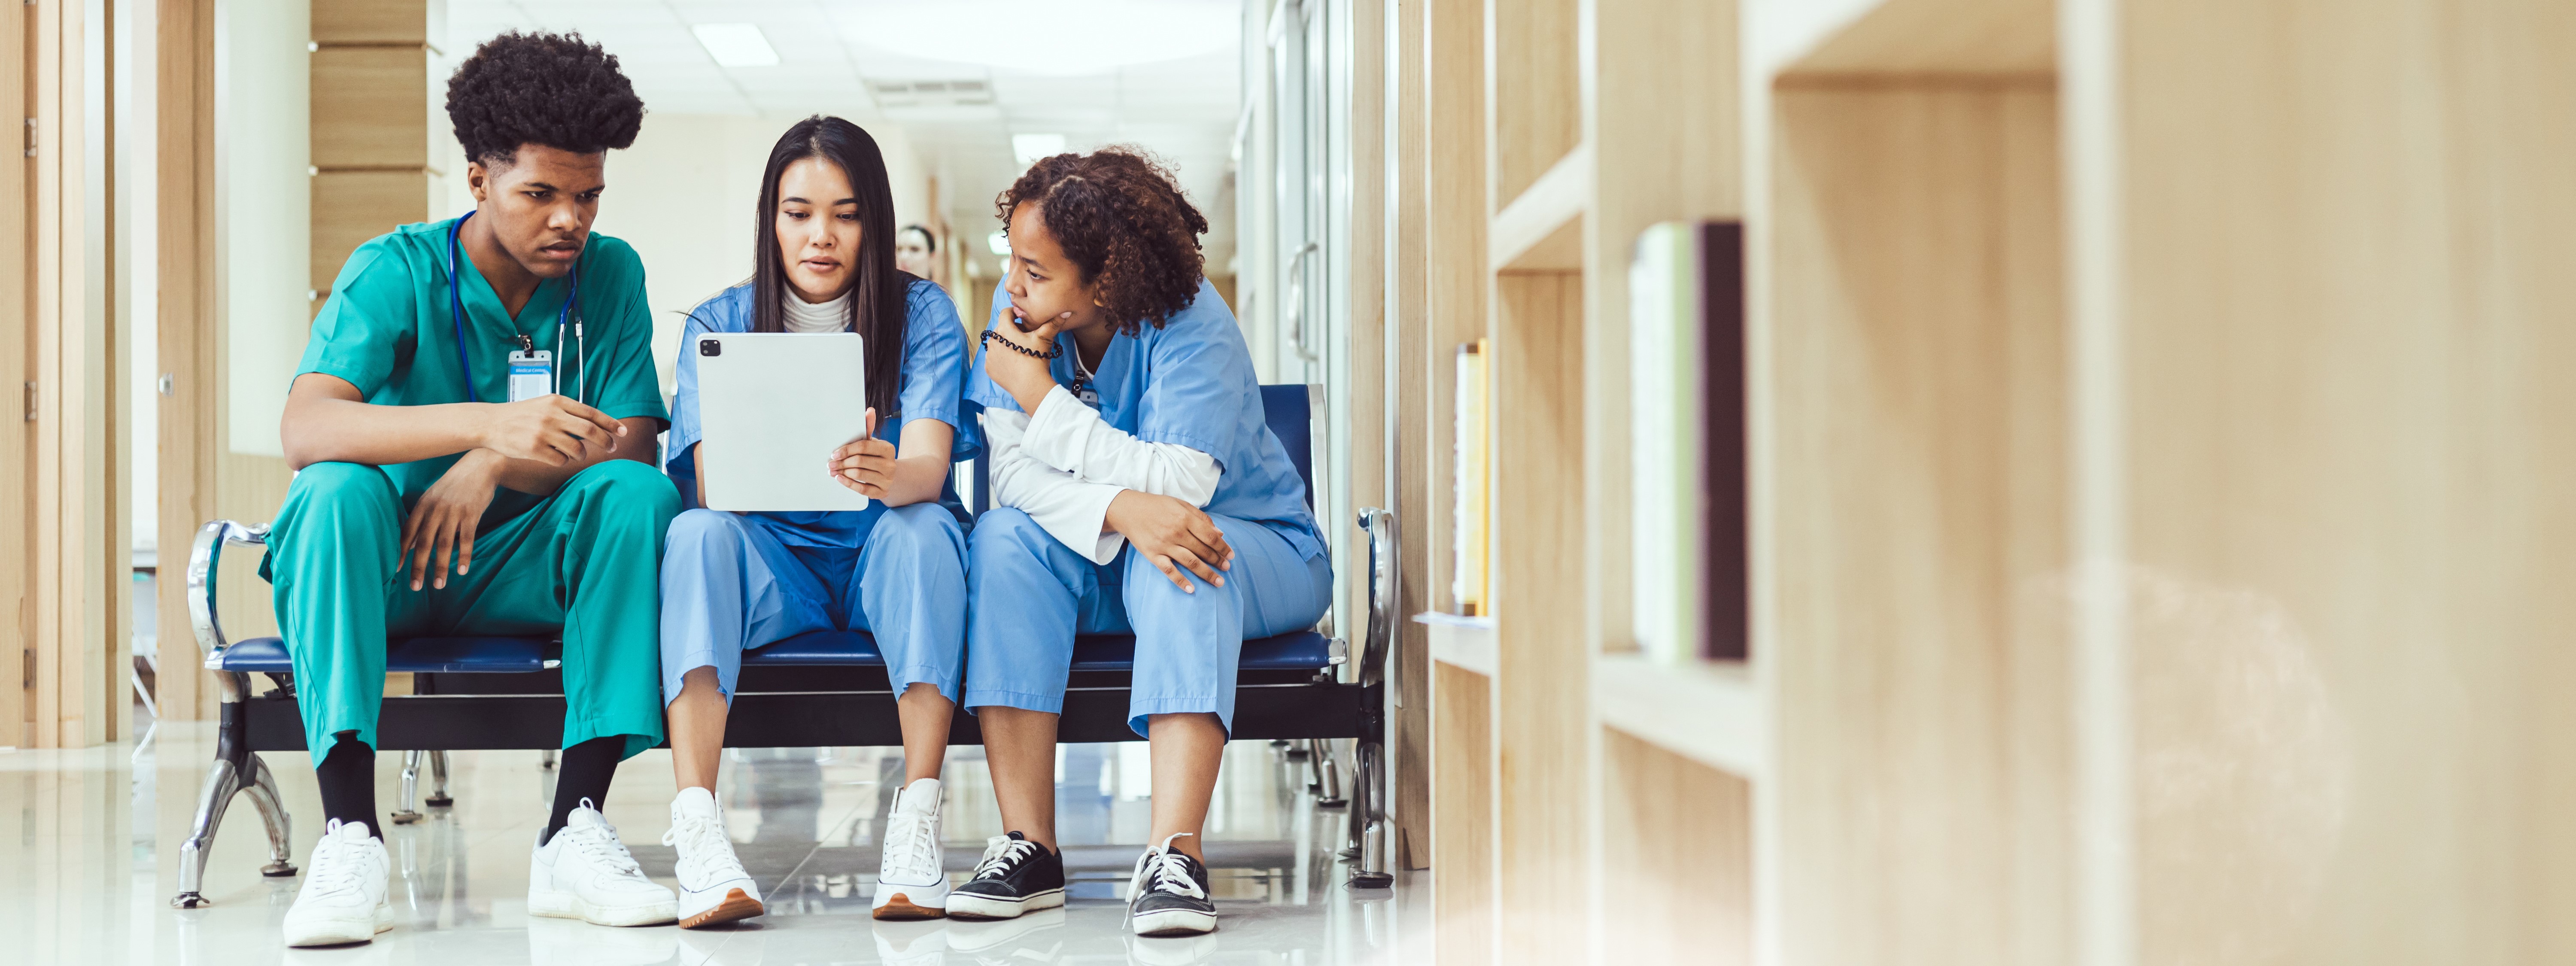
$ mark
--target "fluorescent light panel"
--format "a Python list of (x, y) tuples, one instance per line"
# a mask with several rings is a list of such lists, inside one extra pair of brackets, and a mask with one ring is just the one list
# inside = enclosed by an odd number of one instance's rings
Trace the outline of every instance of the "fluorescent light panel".
[(728, 67), (756, 67), (777, 66), (782, 60), (756, 24), (748, 23), (711, 23), (693, 25), (692, 30), (701, 45), (718, 64)]

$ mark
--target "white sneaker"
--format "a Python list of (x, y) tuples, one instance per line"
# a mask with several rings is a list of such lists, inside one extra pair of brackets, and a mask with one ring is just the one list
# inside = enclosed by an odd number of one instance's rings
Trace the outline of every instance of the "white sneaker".
[(672, 890), (648, 880), (593, 802), (585, 797), (569, 817), (567, 826), (548, 840), (543, 840), (533, 849), (527, 906), (529, 915), (579, 919), (605, 926), (642, 926), (674, 922), (678, 900)]
[(738, 859), (710, 790), (694, 787), (681, 790), (671, 805), (671, 827), (661, 842), (676, 849), (675, 874), (680, 886), (677, 913), (681, 928), (697, 928), (759, 916), (765, 912), (757, 887)]
[(286, 945), (296, 947), (369, 942), (376, 934), (392, 929), (395, 919), (388, 901), (389, 856), (382, 842), (372, 836), (366, 823), (345, 823), (332, 819), (310, 854), (301, 889), (282, 923)]
[(950, 888), (943, 865), (940, 835), (940, 781), (934, 777), (916, 780), (897, 791), (881, 836), (881, 862), (873, 902), (873, 917), (883, 920), (941, 918)]

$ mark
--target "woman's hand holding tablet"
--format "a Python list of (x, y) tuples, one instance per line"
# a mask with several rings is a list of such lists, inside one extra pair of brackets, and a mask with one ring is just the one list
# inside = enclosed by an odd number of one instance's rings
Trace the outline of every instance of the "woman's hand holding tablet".
[(876, 500), (892, 502), (889, 487), (893, 484), (899, 455), (895, 443), (875, 437), (879, 416), (872, 406), (864, 412), (866, 436), (834, 449), (827, 462), (827, 470), (836, 482), (853, 491)]

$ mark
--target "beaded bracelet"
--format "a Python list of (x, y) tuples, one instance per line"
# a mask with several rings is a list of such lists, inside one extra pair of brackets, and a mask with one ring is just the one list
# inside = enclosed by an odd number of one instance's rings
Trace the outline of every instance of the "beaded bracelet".
[(1021, 345), (1001, 335), (997, 330), (987, 329), (980, 335), (980, 340), (988, 343), (997, 342), (1013, 351), (1026, 356), (1048, 360), (1052, 360), (1061, 356), (1063, 349), (1062, 344), (1054, 344), (1044, 353)]

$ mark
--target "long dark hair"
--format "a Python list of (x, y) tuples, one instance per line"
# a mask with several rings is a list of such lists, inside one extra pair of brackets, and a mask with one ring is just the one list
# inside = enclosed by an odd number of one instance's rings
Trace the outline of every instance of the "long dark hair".
[(907, 291), (915, 276), (895, 269), (895, 220), (889, 179), (879, 146), (867, 132), (845, 119), (818, 115), (796, 122), (778, 140), (769, 154), (757, 203), (753, 289), (753, 332), (786, 332), (782, 300), (791, 296), (776, 227), (780, 181), (787, 166), (810, 157), (839, 166), (851, 183), (862, 233), (859, 248), (851, 257), (856, 273), (849, 328), (865, 337), (867, 402), (878, 411), (880, 431), (900, 416), (896, 410), (906, 345)]

